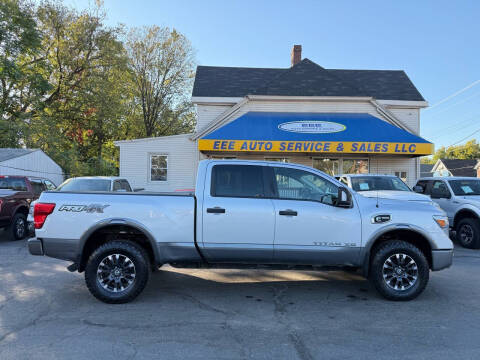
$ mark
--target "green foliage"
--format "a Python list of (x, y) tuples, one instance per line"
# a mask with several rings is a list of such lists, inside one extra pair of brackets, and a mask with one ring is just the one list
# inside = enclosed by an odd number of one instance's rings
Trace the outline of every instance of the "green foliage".
[(439, 148), (432, 157), (425, 157), (421, 159), (422, 163), (435, 164), (437, 160), (441, 158), (452, 159), (480, 159), (480, 144), (478, 144), (476, 140), (471, 140), (466, 143), (462, 145), (452, 146), (446, 148), (444, 147)]
[(160, 89), (161, 94), (155, 98), (161, 105), (152, 107), (156, 112), (145, 121), (145, 101), (138, 89), (138, 75), (132, 65), (132, 54), (123, 42), (124, 31), (123, 27), (109, 27), (104, 24), (105, 17), (99, 0), (93, 10), (78, 12), (68, 8), (56, 1), (42, 1), (36, 7), (22, 0), (1, 0), (0, 5), (0, 111), (0, 147), (22, 147), (41, 148), (60, 165), (68, 176), (91, 175), (115, 175), (118, 170), (118, 149), (113, 145), (114, 140), (174, 134), (191, 131), (194, 124), (193, 107), (187, 100), (193, 72), (192, 50), (187, 39), (177, 32), (155, 27), (157, 34), (163, 34), (160, 42), (155, 44), (155, 59), (143, 69), (150, 74), (162, 74), (161, 88), (148, 83), (150, 89)]

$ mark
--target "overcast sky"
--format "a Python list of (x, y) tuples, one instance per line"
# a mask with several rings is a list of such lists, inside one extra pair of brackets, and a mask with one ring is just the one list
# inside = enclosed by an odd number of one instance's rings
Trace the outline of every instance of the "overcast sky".
[[(233, 0), (214, 1), (158, 0), (105, 0), (109, 25), (121, 23), (130, 26), (157, 25), (174, 27), (188, 37), (196, 50), (197, 63), (203, 65), (264, 67), (288, 67), (290, 63), (290, 52), (293, 44), (302, 44), (304, 56), (326, 68), (349, 69), (403, 69), (432, 107), (422, 112), (421, 120), (423, 137), (435, 143), (436, 147), (453, 144), (479, 130), (479, 132), (463, 141), (473, 138), (480, 139), (480, 59), (480, 1), (392, 1), (349, 1), (335, 0), (331, 1)], [(66, 4), (82, 9), (92, 4), (92, 0), (65, 0)]]

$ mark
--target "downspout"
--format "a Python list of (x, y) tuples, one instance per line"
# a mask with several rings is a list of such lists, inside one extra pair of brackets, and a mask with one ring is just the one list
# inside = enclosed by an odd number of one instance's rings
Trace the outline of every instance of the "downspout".
[(390, 121), (395, 125), (413, 134), (419, 135), (411, 129), (406, 125), (399, 121), (392, 112), (391, 112), (376, 101), (372, 99), (373, 100), (369, 100), (369, 101), (376, 109), (378, 113), (386, 118)]

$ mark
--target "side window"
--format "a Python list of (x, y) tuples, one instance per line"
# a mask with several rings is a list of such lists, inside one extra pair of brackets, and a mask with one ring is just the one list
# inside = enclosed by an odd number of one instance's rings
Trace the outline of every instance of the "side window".
[(121, 187), (122, 189), (127, 191), (128, 192), (132, 192), (132, 190), (128, 182), (129, 181), (123, 180), (119, 181), (121, 182)]
[(56, 188), (56, 187), (52, 182), (48, 180), (44, 180), (44, 183), (46, 190), (55, 190)]
[(446, 196), (450, 196), (450, 192), (447, 187), (445, 183), (442, 181), (436, 180), (438, 181), (434, 181), (432, 187), (432, 193), (434, 190), (437, 194), (441, 194)]
[(117, 181), (114, 181), (113, 187), (113, 191), (117, 191), (122, 189), (121, 182), (119, 180), (115, 180)]
[(30, 179), (30, 183), (32, 187), (33, 191), (36, 196), (40, 195), (46, 188), (42, 181), (38, 179)]
[(416, 185), (416, 186), (420, 186), (423, 190), (422, 193), (428, 195), (429, 195), (430, 192), (427, 185), (428, 185), (428, 181), (418, 181)]
[(334, 205), (337, 200), (338, 187), (325, 179), (315, 174), (306, 171), (283, 167), (275, 167), (274, 170), (275, 178), (278, 191), (278, 198), (282, 199), (299, 200), (308, 200), (321, 202), (330, 205)]
[(247, 165), (215, 165), (212, 170), (211, 191), (211, 196), (228, 197), (264, 197), (263, 170), (261, 166)]

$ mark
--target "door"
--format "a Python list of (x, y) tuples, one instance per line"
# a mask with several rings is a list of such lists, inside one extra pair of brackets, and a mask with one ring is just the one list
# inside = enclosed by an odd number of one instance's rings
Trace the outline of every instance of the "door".
[(432, 184), (430, 191), (431, 196), (432, 200), (438, 204), (447, 214), (450, 223), (453, 224), (453, 219), (455, 212), (455, 205), (452, 200), (452, 195), (445, 181), (439, 180), (435, 180)]
[(281, 263), (327, 265), (353, 265), (357, 263), (361, 244), (361, 220), (359, 211), (355, 205), (351, 208), (336, 207), (336, 203), (338, 191), (338, 186), (319, 175), (305, 170), (283, 167), (272, 167), (271, 177), (276, 199), (273, 200), (276, 220), (275, 224), (274, 261)]
[(202, 211), (203, 227), (202, 238), (206, 256), (210, 261), (221, 262), (243, 262), (266, 263), (271, 262), (273, 254), (274, 223), (275, 218), (272, 200), (265, 197), (264, 180), (264, 171), (265, 167), (252, 165), (218, 164), (212, 164), (207, 173), (206, 184), (212, 185), (205, 188)]

